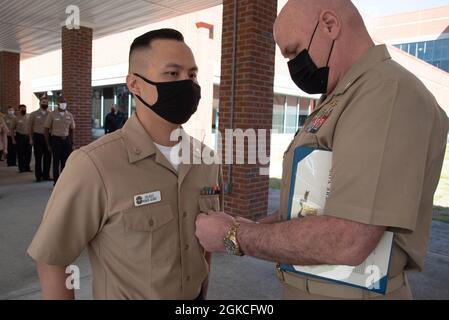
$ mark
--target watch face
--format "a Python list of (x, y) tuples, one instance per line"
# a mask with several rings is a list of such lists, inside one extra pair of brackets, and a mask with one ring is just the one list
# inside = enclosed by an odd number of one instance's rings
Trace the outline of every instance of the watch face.
[(235, 254), (236, 248), (235, 243), (229, 239), (225, 239), (224, 242), (224, 246), (226, 250), (229, 254)]

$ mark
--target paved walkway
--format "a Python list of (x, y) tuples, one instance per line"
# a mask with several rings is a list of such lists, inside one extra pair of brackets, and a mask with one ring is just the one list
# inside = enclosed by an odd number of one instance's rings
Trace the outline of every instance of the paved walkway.
[[(34, 263), (26, 254), (26, 250), (41, 220), (43, 211), (52, 189), (52, 183), (35, 184), (33, 174), (18, 174), (16, 168), (5, 168), (4, 163), (0, 162), (0, 300), (7, 299), (40, 299), (39, 283)], [(281, 299), (281, 289), (275, 275), (274, 264), (249, 257), (233, 257), (222, 254), (215, 254), (213, 258), (209, 299), (227, 299), (238, 300), (253, 299), (258, 300)], [(426, 262), (426, 271), (420, 274), (410, 274), (411, 286), (416, 299), (449, 299), (449, 224), (433, 221), (429, 251)], [(77, 299), (91, 299), (90, 286), (91, 272), (86, 254), (84, 252), (75, 263), (80, 267), (81, 275), (81, 289), (76, 292)], [(279, 200), (279, 192), (271, 189), (269, 198), (271, 211), (276, 210), (276, 204)]]

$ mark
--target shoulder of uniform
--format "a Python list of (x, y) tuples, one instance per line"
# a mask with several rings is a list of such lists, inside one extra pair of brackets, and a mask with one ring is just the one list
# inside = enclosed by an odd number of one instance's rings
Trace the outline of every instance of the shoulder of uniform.
[(81, 150), (88, 154), (89, 155), (95, 155), (108, 148), (116, 148), (118, 144), (120, 146), (123, 139), (123, 135), (121, 131), (122, 130), (119, 130), (115, 132), (104, 136), (96, 140), (88, 145), (81, 148)]

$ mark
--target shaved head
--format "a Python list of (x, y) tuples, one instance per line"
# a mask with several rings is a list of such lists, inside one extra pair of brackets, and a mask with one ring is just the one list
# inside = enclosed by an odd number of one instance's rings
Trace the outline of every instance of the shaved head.
[[(318, 67), (324, 67), (329, 59), (330, 73), (329, 86), (328, 90), (332, 91), (338, 82), (361, 55), (374, 45), (373, 41), (369, 35), (359, 11), (350, 0), (289, 0), (280, 13), (276, 20), (273, 31), (275, 40), (283, 55), (288, 59), (292, 59), (305, 49), (309, 49), (309, 53)], [(312, 42), (312, 37), (315, 27), (317, 29)], [(331, 48), (335, 41), (335, 47), (331, 53)]]

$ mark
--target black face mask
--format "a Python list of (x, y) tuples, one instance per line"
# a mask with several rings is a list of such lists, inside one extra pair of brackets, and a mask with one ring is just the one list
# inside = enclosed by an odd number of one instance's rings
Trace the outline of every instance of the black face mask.
[(48, 109), (48, 104), (42, 104), (40, 105), (41, 109), (46, 110)]
[(318, 22), (311, 39), (308, 48), (300, 52), (297, 57), (288, 62), (288, 65), (291, 77), (294, 82), (300, 89), (309, 94), (323, 94), (327, 92), (329, 69), (328, 64), (334, 47), (335, 39), (333, 42), (326, 65), (326, 67), (318, 68), (312, 59), (309, 53), (310, 47), (319, 24)]
[(136, 97), (147, 107), (153, 111), (162, 118), (171, 123), (180, 125), (186, 123), (197, 110), (199, 102), (201, 98), (201, 88), (198, 84), (191, 80), (187, 80), (168, 82), (154, 82), (138, 74), (133, 74), (150, 84), (156, 86), (158, 94), (158, 101), (153, 105), (149, 104), (136, 94)]

